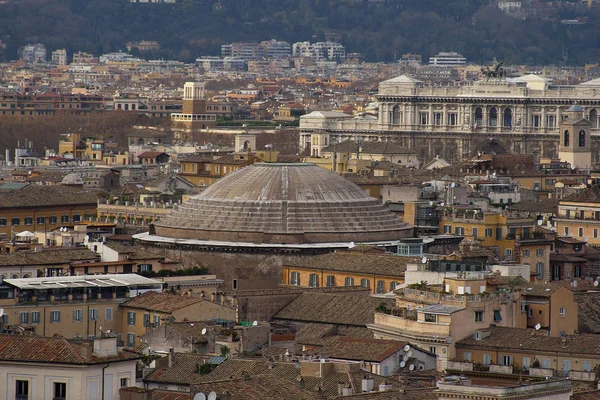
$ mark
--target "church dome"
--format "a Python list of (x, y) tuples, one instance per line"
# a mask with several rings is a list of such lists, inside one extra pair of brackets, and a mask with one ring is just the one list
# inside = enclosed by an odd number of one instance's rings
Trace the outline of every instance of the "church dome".
[(376, 199), (371, 197), (362, 189), (335, 173), (310, 163), (262, 163), (252, 165), (229, 175), (216, 182), (200, 194), (195, 196), (155, 224), (154, 234), (164, 238), (209, 241), (273, 244), (296, 244), (387, 241), (412, 236), (412, 225), (404, 223)]
[(576, 103), (569, 107), (568, 112), (583, 112), (584, 110), (584, 108), (580, 105)]
[(61, 185), (72, 186), (82, 186), (85, 184), (84, 183), (80, 175), (75, 173), (70, 173), (65, 176), (61, 182)]

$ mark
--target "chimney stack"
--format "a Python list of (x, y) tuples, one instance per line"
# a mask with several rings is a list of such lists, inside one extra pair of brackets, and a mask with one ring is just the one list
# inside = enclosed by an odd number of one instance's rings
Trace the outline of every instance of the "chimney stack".
[(168, 360), (168, 367), (170, 368), (174, 366), (175, 362), (175, 353), (173, 348), (171, 348), (169, 349)]

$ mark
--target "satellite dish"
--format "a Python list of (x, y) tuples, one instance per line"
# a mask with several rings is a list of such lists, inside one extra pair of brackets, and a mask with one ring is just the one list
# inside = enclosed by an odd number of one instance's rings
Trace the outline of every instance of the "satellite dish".
[(444, 207), (445, 203), (443, 200), (440, 204), (441, 207)]
[(408, 351), (407, 354), (408, 357), (410, 358), (412, 355), (412, 351)]
[(412, 363), (409, 367), (409, 370), (412, 371), (413, 371), (415, 367)]
[(408, 357), (406, 353), (405, 353), (402, 358), (403, 358), (403, 361), (407, 361), (408, 359)]
[(406, 362), (405, 361), (401, 361), (400, 366), (402, 368), (404, 368), (406, 364)]
[(450, 186), (452, 188), (456, 187), (456, 183), (454, 182), (452, 182)]
[(405, 345), (404, 347), (404, 351), (407, 352), (410, 350), (410, 346), (409, 345)]
[(194, 396), (193, 400), (206, 400), (206, 397), (204, 393), (198, 393)]
[(541, 329), (541, 324), (539, 323), (535, 325), (535, 329), (537, 330)]
[(208, 396), (208, 400), (217, 400), (217, 394), (213, 391), (214, 392), (210, 392)]
[(206, 327), (205, 329), (204, 327), (201, 332), (203, 336), (204, 335), (205, 335), (207, 331)]
[(428, 260), (426, 256), (422, 257), (422, 260), (421, 260), (423, 264), (427, 263)]
[(429, 201), (429, 205), (432, 206), (433, 206), (434, 202), (433, 204), (433, 201)]
[(543, 222), (542, 220), (538, 220), (537, 223), (538, 226), (540, 226), (544, 223)]
[(2, 308), (0, 308), (0, 316), (1, 318), (4, 314), (4, 309)]
[(598, 286), (600, 282), (597, 280), (595, 281), (594, 282), (594, 286), (597, 287)]
[(254, 320), (256, 321), (253, 321), (252, 326), (258, 326), (258, 321)]

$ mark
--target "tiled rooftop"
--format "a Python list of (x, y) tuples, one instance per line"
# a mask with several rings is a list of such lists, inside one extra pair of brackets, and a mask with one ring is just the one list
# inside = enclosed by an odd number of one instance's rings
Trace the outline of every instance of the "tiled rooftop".
[(342, 325), (365, 326), (374, 322), (375, 310), (382, 301), (389, 307), (393, 307), (394, 303), (394, 299), (384, 299), (365, 296), (356, 296), (315, 293), (303, 293), (295, 299), (274, 316), (274, 319), (321, 323)]
[(82, 344), (78, 344), (70, 342), (63, 338), (52, 338), (37, 336), (5, 335), (0, 335), (0, 361), (23, 362), (32, 362), (60, 364), (95, 364), (140, 359), (141, 355), (127, 350), (119, 351), (118, 355), (109, 357), (99, 357), (93, 356), (89, 358), (84, 357), (81, 348)]
[(150, 292), (146, 292), (122, 304), (123, 307), (128, 307), (169, 313), (182, 308), (204, 301), (203, 299), (194, 297), (175, 295), (164, 293)]

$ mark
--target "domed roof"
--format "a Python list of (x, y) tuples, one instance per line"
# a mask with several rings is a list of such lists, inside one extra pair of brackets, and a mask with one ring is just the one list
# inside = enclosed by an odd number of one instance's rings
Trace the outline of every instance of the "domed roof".
[(582, 106), (576, 103), (569, 107), (568, 112), (583, 112), (584, 110)]
[(70, 173), (65, 176), (61, 182), (61, 185), (76, 186), (82, 186), (84, 183), (80, 175), (75, 173)]
[(229, 175), (216, 182), (200, 194), (193, 197), (155, 225), (155, 235), (170, 238), (234, 242), (285, 244), (310, 243), (364, 242), (392, 240), (412, 235), (412, 226), (404, 223), (377, 200), (355, 185), (339, 175), (324, 168), (308, 163), (263, 163), (252, 165)]

